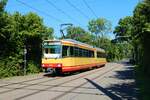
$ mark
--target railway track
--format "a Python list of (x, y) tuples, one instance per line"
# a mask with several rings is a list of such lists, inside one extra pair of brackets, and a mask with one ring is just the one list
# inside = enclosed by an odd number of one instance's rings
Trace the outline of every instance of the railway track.
[(4, 87), (8, 89), (12, 89), (10, 90), (8, 90), (0, 92), (0, 94), (1, 94), (14, 91), (20, 89), (25, 88), (31, 86), (37, 85), (41, 83), (53, 81), (61, 78), (56, 78), (49, 80), (50, 79), (39, 82), (37, 82), (33, 84), (24, 84), (25, 82), (29, 82), (41, 79), (40, 77), (39, 79), (37, 79), (29, 81), (30, 80), (26, 81), (25, 81), (17, 83), (13, 83), (10, 85), (17, 85), (15, 84), (22, 85), (27, 85), (25, 86), (24, 86), (16, 88), (8, 88), (5, 86), (11, 86), (9, 85), (4, 85), (0, 87)]
[[(26, 82), (30, 82), (40, 80), (46, 79), (43, 77), (39, 77), (41, 78), (37, 78), (23, 81), (11, 83), (5, 82), (3, 83), (6, 83), (6, 85), (1, 85), (0, 88), (3, 88), (4, 87), (8, 89), (12, 89), (11, 88), (7, 88), (7, 86), (15, 85), (19, 84), (17, 85), (27, 85), (27, 86), (17, 87), (19, 88), (14, 88), (11, 90), (4, 91), (0, 92), (0, 94), (1, 94), (13, 91), (24, 88), (28, 87), (28, 86), (39, 85), (39, 84), (42, 85), (42, 84), (39, 83), (43, 83), (53, 81), (61, 78), (62, 77), (58, 77), (48, 80), (50, 79), (39, 82), (37, 82), (33, 84), (34, 83), (30, 84), (26, 84)], [(56, 86), (58, 85), (53, 85)], [(7, 83), (8, 83), (9, 84), (7, 84)], [(45, 86), (46, 86), (47, 85), (45, 85)], [(43, 86), (44, 86), (44, 85), (43, 85)]]
[[(23, 81), (15, 82), (11, 83), (13, 82), (2, 82), (6, 84), (5, 85), (1, 85), (0, 88), (2, 88), (8, 86), (19, 84), (23, 84), (27, 82), (30, 82), (39, 80), (43, 80), (44, 77), (39, 77), (41, 78), (36, 78)], [(56, 79), (53, 79), (50, 81), (54, 80)], [(30, 84), (33, 85), (35, 84)], [(36, 83), (35, 85), (37, 85)], [(45, 77), (46, 77), (46, 76), (45, 75)], [(57, 76), (57, 78), (58, 78), (58, 77)], [(47, 81), (46, 80), (46, 82), (47, 82)]]
[(26, 82), (38, 80), (43, 79), (43, 77), (39, 77), (41, 78), (37, 78), (28, 80), (18, 82), (10, 83), (6, 82), (9, 83), (5, 85), (1, 85), (0, 88), (3, 87), (12, 85), (17, 84), (25, 83)]
[[(72, 92), (77, 89), (88, 83), (88, 81), (85, 82), (73, 88), (68, 91), (65, 92), (60, 95), (58, 95), (57, 97), (50, 99), (53, 100), (57, 100)], [(106, 71), (91, 79), (89, 80), (94, 80), (98, 78), (102, 78), (103, 77), (110, 72), (113, 72), (111, 71), (118, 68), (117, 66), (116, 68), (112, 68)], [(122, 100), (118, 97), (113, 96), (115, 97), (112, 99), (117, 100)], [(90, 79), (86, 78), (84, 79), (88, 80)]]
[[(51, 78), (45, 77), (44, 78), (40, 75), (26, 77), (26, 76), (22, 78), (18, 77), (6, 80), (0, 80), (0, 100), (34, 100), (32, 99), (41, 100), (68, 100), (68, 99), (72, 100), (76, 99), (83, 100), (93, 100), (91, 99), (98, 100), (110, 100), (108, 99), (119, 100), (125, 99), (132, 100), (137, 100), (136, 98), (136, 94), (133, 84), (134, 86), (134, 79), (126, 77), (127, 72), (127, 76), (131, 74), (133, 66), (121, 64), (122, 63), (108, 63), (105, 67), (80, 73), (79, 74), (75, 74), (63, 77), (55, 77)], [(122, 78), (123, 75), (123, 80)], [(13, 83), (8, 83), (11, 82)]]
[[(16, 100), (18, 100), (31, 96), (44, 91), (45, 89), (45, 91), (50, 90), (51, 90), (56, 87), (58, 87), (67, 83), (72, 82), (85, 77), (94, 74), (92, 73), (97, 73), (102, 70), (104, 69), (99, 68), (101, 69), (93, 70), (89, 73), (88, 71), (87, 73), (82, 75), (78, 77), (76, 77), (72, 79), (70, 79), (64, 82), (62, 82), (53, 86), (50, 86), (41, 90), (33, 92), (33, 93), (22, 96), (15, 99)], [(56, 97), (51, 100), (55, 100), (60, 98), (64, 96), (65, 95), (66, 95), (70, 92), (76, 89), (77, 88), (81, 87), (82, 86), (88, 82), (84, 82), (84, 83), (78, 86), (77, 86), (70, 90), (62, 94), (57, 96), (58, 97)], [(113, 69), (110, 69), (99, 75), (91, 79), (94, 79), (100, 77), (101, 77), (105, 74), (113, 70), (114, 69), (116, 68), (111, 68)]]
[(31, 93), (33, 94), (28, 94), (21, 97), (15, 99), (15, 100), (19, 100), (30, 96), (38, 93), (42, 92), (43, 90), (52, 89), (61, 85), (74, 81), (81, 78), (89, 75), (95, 72), (97, 72), (101, 70), (101, 68), (97, 69), (99, 70), (93, 70), (92, 72), (88, 73), (85, 74), (79, 77), (74, 78), (61, 83), (57, 84), (53, 86), (48, 87), (42, 90), (41, 92), (41, 90)]

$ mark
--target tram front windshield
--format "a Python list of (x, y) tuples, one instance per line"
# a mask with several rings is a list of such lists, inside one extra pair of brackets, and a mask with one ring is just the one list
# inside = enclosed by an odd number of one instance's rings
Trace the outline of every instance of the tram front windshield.
[(60, 58), (61, 54), (61, 45), (45, 45), (44, 48), (44, 57), (47, 58)]

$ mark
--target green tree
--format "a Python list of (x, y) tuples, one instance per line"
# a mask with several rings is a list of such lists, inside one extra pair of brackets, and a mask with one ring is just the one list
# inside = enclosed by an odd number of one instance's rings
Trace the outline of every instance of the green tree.
[(128, 42), (129, 42), (129, 40), (133, 47), (133, 58), (135, 59), (136, 63), (137, 64), (141, 65), (143, 69), (143, 72), (147, 74), (150, 74), (150, 62), (149, 58), (150, 54), (150, 36), (150, 14), (149, 16), (150, 10), (150, 1), (148, 0), (143, 0), (136, 6), (132, 17), (128, 16), (124, 18), (119, 21), (119, 25), (116, 27), (114, 33), (116, 34), (116, 38), (117, 37), (127, 36), (127, 37), (123, 38), (121, 38), (121, 42), (122, 41), (126, 40), (128, 36), (130, 37), (132, 38), (128, 38)]
[(94, 35), (98, 36), (96, 35), (103, 36), (105, 35), (111, 31), (111, 23), (107, 20), (104, 18), (97, 18), (99, 19), (89, 21), (88, 26), (88, 28), (90, 32), (96, 34)]
[(66, 38), (70, 38), (78, 41), (86, 43), (91, 44), (94, 38), (94, 36), (80, 27), (68, 27), (67, 30)]
[(134, 19), (133, 23), (134, 27), (133, 33), (134, 37), (137, 37), (135, 38), (139, 39), (139, 43), (141, 46), (141, 50), (140, 48), (141, 53), (140, 60), (141, 60), (141, 64), (143, 68), (145, 73), (150, 74), (150, 63), (148, 62), (150, 62), (149, 58), (150, 54), (149, 50), (150, 52), (150, 30), (149, 32), (150, 28), (150, 14), (149, 16), (150, 10), (150, 1), (148, 0), (144, 0), (143, 2), (139, 3), (136, 7), (134, 11), (133, 19)]
[[(115, 34), (116, 38), (114, 42), (120, 43), (122, 45), (127, 45), (123, 47), (122, 46), (122, 50), (126, 52), (126, 53), (127, 54), (125, 55), (123, 53), (124, 57), (125, 57), (136, 58), (134, 57), (133, 56), (138, 56), (136, 55), (135, 54), (136, 48), (132, 48), (136, 46), (136, 42), (133, 42), (133, 36), (132, 38), (133, 34), (133, 17), (131, 16), (127, 16), (125, 17), (120, 19), (118, 23), (118, 26), (116, 26), (114, 31), (112, 32)], [(132, 56), (130, 56), (128, 55), (132, 55)], [(128, 54), (127, 53), (131, 53), (129, 54)]]
[(107, 33), (111, 32), (111, 23), (107, 20), (103, 18), (97, 18), (99, 19), (89, 21), (88, 25), (88, 29), (91, 33), (95, 34), (94, 45), (98, 47), (103, 47), (101, 45), (105, 44), (105, 42), (104, 38), (107, 37)]
[(131, 40), (133, 28), (133, 23), (132, 25), (133, 20), (132, 16), (126, 16), (126, 17), (119, 20), (118, 26), (116, 26), (114, 31), (113, 32), (118, 40), (118, 41), (122, 42), (127, 41), (129, 42)]
[[(6, 3), (1, 3), (4, 1), (0, 1), (0, 23), (1, 27), (0, 28), (0, 70), (0, 78), (5, 77), (17, 75), (22, 75), (23, 62), (24, 50), (25, 45), (27, 49), (27, 69), (28, 73), (39, 72), (41, 67), (40, 68), (41, 56), (41, 47), (42, 39), (48, 38), (53, 38), (53, 29), (51, 28), (49, 28), (43, 24), (43, 20), (36, 14), (31, 12), (26, 14), (27, 15), (23, 15), (18, 12), (13, 13), (15, 14), (10, 14), (4, 11), (4, 8)], [(4, 4), (3, 6), (1, 5)]]
[(54, 31), (54, 29), (50, 27), (44, 26), (42, 28), (43, 32), (41, 33), (42, 37), (42, 41), (43, 40), (53, 39), (54, 35), (53, 37)]
[(1, 14), (4, 10), (5, 6), (7, 2), (7, 0), (0, 0), (0, 12)]
[(4, 14), (5, 12), (4, 11), (5, 5), (6, 7), (7, 0), (1, 0), (0, 3), (0, 39), (3, 38), (4, 38), (4, 36), (2, 30), (5, 24), (6, 24), (6, 20), (4, 20), (4, 19), (6, 15)]
[(53, 28), (48, 27), (43, 24), (43, 19), (42, 19), (36, 14), (31, 12), (27, 14), (22, 17), (25, 17), (25, 21), (24, 26), (25, 29), (23, 29), (29, 32), (29, 34), (33, 35), (36, 34), (40, 34), (41, 35), (43, 39), (52, 39), (53, 37)]
[[(19, 31), (21, 32), (19, 32), (22, 36), (23, 37), (24, 45), (26, 45), (27, 51), (28, 52), (27, 55), (27, 59), (30, 64), (31, 62), (30, 66), (31, 65), (36, 68), (33, 69), (38, 69), (35, 66), (37, 66), (40, 68), (41, 62), (41, 55), (42, 55), (41, 53), (42, 49), (41, 47), (42, 39), (46, 39), (53, 38), (52, 35), (53, 37), (53, 29), (51, 28), (47, 28), (49, 27), (44, 26), (43, 21), (37, 14), (31, 12), (27, 14), (22, 16), (24, 20), (23, 22), (25, 23), (21, 23), (21, 24), (23, 28), (24, 29)], [(44, 35), (47, 34), (47, 36)], [(32, 65), (36, 65), (34, 66)], [(31, 67), (30, 69), (32, 69)], [(35, 72), (37, 72), (36, 70)], [(48, 38), (45, 38), (46, 37)]]

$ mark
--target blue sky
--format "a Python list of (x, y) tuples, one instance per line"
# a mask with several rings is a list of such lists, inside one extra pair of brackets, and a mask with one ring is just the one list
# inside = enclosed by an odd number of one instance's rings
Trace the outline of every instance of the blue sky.
[[(47, 26), (53, 27), (55, 31), (55, 36), (60, 36), (60, 31), (59, 33), (60, 25), (60, 24), (65, 23), (71, 23), (75, 25), (73, 26), (79, 26), (87, 30), (88, 21), (96, 18), (93, 13), (89, 10), (87, 6), (85, 5), (84, 0), (68, 0), (72, 4), (79, 9), (80, 9), (80, 11), (84, 13), (84, 15), (80, 13), (70, 5), (68, 4), (67, 0), (48, 0), (49, 1), (53, 3), (57, 8), (55, 8), (45, 0), (8, 0), (7, 6), (6, 7), (6, 11), (8, 11), (10, 13), (14, 13), (15, 11), (19, 11), (20, 13), (25, 14), (29, 12), (34, 12), (36, 13), (43, 18), (44, 24)], [(87, 3), (95, 13), (97, 17), (104, 18), (105, 18), (110, 21), (111, 21), (113, 30), (117, 24), (120, 18), (124, 18), (123, 17), (132, 15), (132, 13), (139, 0), (85, 0)], [(30, 6), (41, 11), (41, 12), (35, 10), (22, 4), (19, 2), (17, 1), (21, 1)], [(112, 38), (114, 37), (112, 33), (111, 33), (108, 35)], [(62, 9), (60, 10), (66, 13), (64, 14), (56, 9), (58, 9)], [(66, 14), (70, 16), (71, 18), (71, 20), (68, 16), (64, 15)], [(52, 15), (55, 18), (51, 18)]]

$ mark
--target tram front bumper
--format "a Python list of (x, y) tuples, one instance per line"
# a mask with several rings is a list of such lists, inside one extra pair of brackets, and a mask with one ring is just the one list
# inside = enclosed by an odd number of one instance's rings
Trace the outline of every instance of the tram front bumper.
[(45, 68), (61, 68), (62, 66), (62, 64), (60, 63), (54, 63), (44, 64), (43, 62), (42, 67)]

